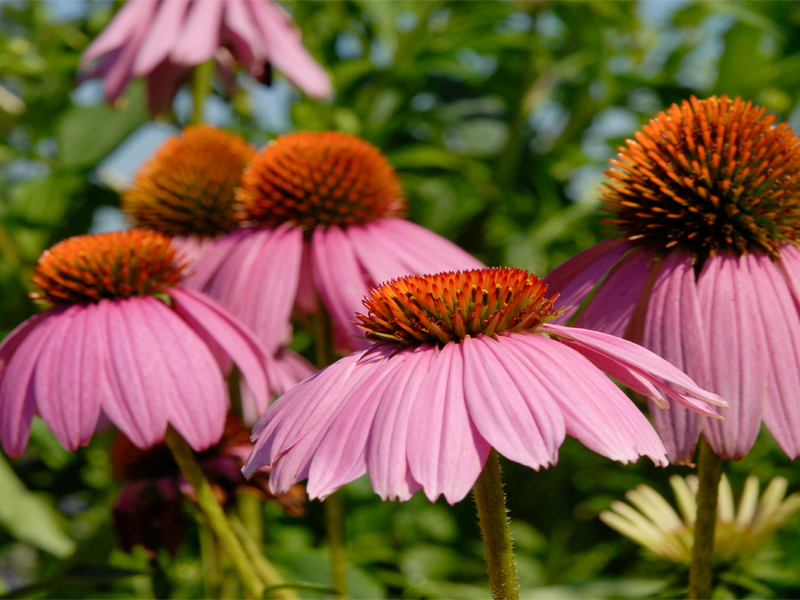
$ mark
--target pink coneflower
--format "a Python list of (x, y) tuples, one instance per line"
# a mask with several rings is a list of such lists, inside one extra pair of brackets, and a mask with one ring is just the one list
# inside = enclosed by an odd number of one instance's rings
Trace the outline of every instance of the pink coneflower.
[[(142, 545), (153, 557), (163, 546), (174, 556), (181, 545), (183, 528), (181, 500), (183, 496), (195, 500), (195, 492), (183, 477), (166, 444), (160, 443), (146, 449), (140, 449), (122, 434), (118, 434), (111, 447), (110, 458), (112, 473), (123, 485), (112, 510), (113, 524), (122, 550), (130, 552), (135, 545)], [(201, 453), (196, 453), (195, 459), (209, 482), (217, 499), (223, 507), (228, 508), (235, 504), (237, 493), (242, 492), (254, 495), (265, 501), (278, 503), (289, 515), (298, 516), (304, 513), (305, 493), (301, 485), (294, 486), (287, 494), (273, 495), (268, 488), (269, 469), (261, 469), (249, 481), (245, 480), (240, 470), (252, 448), (248, 431), (241, 420), (229, 413), (222, 438), (215, 445)]]
[(356, 337), (363, 334), (351, 321), (371, 286), (388, 279), (414, 273), (481, 267), (481, 263), (447, 240), (419, 226), (400, 218), (406, 206), (400, 182), (388, 160), (373, 146), (354, 136), (338, 132), (312, 133), (305, 132), (284, 136), (258, 154), (245, 172), (237, 198), (240, 205), (239, 221), (247, 227), (224, 238), (195, 265), (195, 274), (189, 281), (230, 307), (234, 313), (241, 317), (267, 345), (283, 343), (293, 307), (306, 314), (316, 311), (318, 295), (330, 315), (337, 349), (347, 351), (366, 347), (367, 342)]
[(111, 103), (120, 96), (133, 77), (147, 77), (150, 112), (157, 114), (169, 108), (173, 97), (189, 69), (214, 58), (224, 81), (231, 80), (232, 62), (240, 62), (257, 79), (269, 79), (270, 65), (274, 65), (292, 82), (312, 97), (327, 97), (332, 91), (329, 77), (304, 48), (291, 18), (279, 5), (268, 0), (128, 0), (104, 31), (86, 48), (81, 59), (86, 72), (84, 78), (103, 77), (106, 98)]
[(265, 369), (272, 361), (258, 341), (225, 308), (199, 292), (181, 286), (182, 267), (175, 264), (169, 238), (153, 231), (133, 230), (123, 232), (71, 238), (43, 253), (34, 275), (34, 284), (42, 290), (37, 299), (54, 305), (18, 326), (0, 345), (0, 439), (7, 454), (18, 457), (27, 444), (32, 417), (38, 413), (68, 451), (89, 443), (102, 411), (135, 445), (145, 449), (163, 438), (169, 423), (198, 452), (217, 442), (223, 432), (228, 401), (224, 375), (235, 361), (256, 397), (266, 402), (269, 380)]
[(554, 270), (545, 280), (574, 308), (561, 318), (567, 320), (586, 295), (602, 281), (577, 318), (575, 325), (613, 334), (641, 344), (687, 372), (701, 386), (716, 391), (732, 404), (723, 421), (711, 420), (675, 405), (667, 412), (653, 411), (653, 419), (673, 462), (690, 463), (700, 434), (721, 459), (740, 459), (748, 453), (759, 432), (762, 418), (782, 449), (791, 459), (800, 455), (800, 317), (797, 306), (800, 301), (800, 141), (784, 123), (774, 126), (776, 118), (749, 103), (724, 97), (682, 102), (659, 114), (620, 150), (620, 158), (612, 161), (603, 193), (605, 208), (615, 216), (605, 221), (619, 228), (621, 235), (588, 249)]
[(432, 502), (442, 493), (450, 504), (461, 500), (475, 483), (492, 448), (508, 458), (538, 470), (556, 462), (558, 449), (568, 433), (599, 454), (627, 463), (645, 454), (661, 465), (667, 464), (664, 446), (642, 412), (603, 372), (663, 405), (669, 398), (706, 415), (716, 415), (704, 402), (725, 405), (720, 398), (699, 388), (691, 379), (670, 364), (633, 343), (601, 333), (546, 323), (561, 313), (545, 295), (547, 285), (524, 270), (498, 268), (424, 276), (410, 276), (380, 285), (364, 302), (369, 315), (357, 317), (373, 346), (344, 358), (293, 388), (269, 408), (254, 429), (255, 449), (245, 465), (246, 476), (266, 465), (272, 465), (270, 484), (274, 491), (288, 490), (296, 482), (307, 477), (309, 497), (324, 497), (368, 471), (374, 490), (384, 499), (407, 500), (421, 488)]

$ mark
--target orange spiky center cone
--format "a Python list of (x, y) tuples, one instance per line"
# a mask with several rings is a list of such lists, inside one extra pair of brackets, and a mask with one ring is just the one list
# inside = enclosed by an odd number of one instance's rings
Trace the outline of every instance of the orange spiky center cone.
[(619, 158), (611, 161), (603, 191), (604, 209), (614, 214), (603, 221), (622, 230), (630, 241), (664, 251), (682, 247), (701, 260), (727, 247), (741, 254), (757, 249), (777, 257), (780, 244), (800, 242), (800, 141), (785, 122), (775, 125), (776, 116), (765, 114), (765, 109), (723, 95), (702, 100), (693, 97), (660, 113), (620, 149)]
[(182, 135), (170, 137), (137, 173), (130, 188), (125, 191), (121, 199), (122, 209), (130, 215), (135, 226), (159, 231), (171, 236), (183, 236), (214, 237), (228, 233), (237, 227), (234, 212), (235, 190), (240, 181), (244, 168), (256, 152), (243, 138), (211, 126), (199, 125), (187, 127)]
[(386, 282), (371, 290), (370, 294), (363, 302), (368, 311), (367, 316), (358, 314), (359, 324), (370, 340), (395, 342), (407, 346), (430, 344), (442, 345), (480, 334), (491, 336), (501, 333), (531, 331), (562, 313), (563, 309), (555, 309), (553, 305), (558, 296), (546, 297), (547, 284), (525, 270), (513, 268), (489, 268), (460, 272), (447, 272), (434, 275), (410, 276)]
[(129, 231), (80, 236), (67, 239), (46, 250), (40, 257), (33, 276), (33, 284), (42, 291), (32, 295), (36, 300), (58, 305), (80, 304), (138, 296), (157, 295), (179, 283), (183, 278), (183, 265), (174, 264), (175, 251), (170, 244), (170, 238), (152, 230), (130, 230)]
[(319, 226), (337, 225), (344, 228), (367, 223), (382, 218), (401, 216), (406, 206), (400, 182), (392, 166), (378, 149), (358, 137), (340, 132), (301, 132), (281, 137), (262, 151), (251, 163), (244, 174), (237, 196), (239, 210), (237, 217), (242, 224), (274, 227), (290, 222), (309, 232)]

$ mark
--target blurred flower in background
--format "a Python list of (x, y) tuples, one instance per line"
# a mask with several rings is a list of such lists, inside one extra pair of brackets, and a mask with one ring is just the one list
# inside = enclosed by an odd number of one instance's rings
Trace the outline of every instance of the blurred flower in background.
[[(600, 518), (608, 525), (662, 559), (689, 565), (691, 561), (697, 503), (698, 477), (691, 475), (685, 478), (674, 474), (670, 480), (680, 512), (680, 516), (665, 499), (649, 486), (641, 485), (625, 494), (633, 506), (614, 500), (610, 510), (601, 513)], [(786, 497), (787, 479), (776, 477), (770, 481), (759, 499), (759, 479), (752, 475), (747, 478), (739, 503), (735, 511), (734, 494), (727, 478), (723, 473), (719, 487), (717, 522), (715, 532), (715, 555), (719, 561), (731, 561), (759, 550), (771, 535), (791, 519), (800, 509), (800, 494), (794, 493)]]
[[(139, 544), (153, 554), (162, 546), (174, 556), (182, 541), (182, 517), (181, 500), (184, 496), (194, 501), (194, 491), (182, 476), (166, 444), (160, 443), (146, 449), (140, 449), (121, 433), (115, 439), (111, 448), (111, 468), (116, 479), (124, 483), (112, 511), (113, 521), (119, 543), (123, 550), (130, 552), (134, 545)], [(273, 495), (268, 488), (269, 469), (262, 469), (247, 481), (240, 471), (252, 448), (249, 438), (249, 431), (239, 418), (229, 413), (226, 421), (223, 435), (219, 442), (207, 450), (196, 455), (197, 462), (208, 480), (220, 504), (227, 508), (235, 504), (237, 493), (243, 492), (255, 495), (263, 500), (278, 503), (288, 515), (297, 516), (304, 514), (305, 493), (301, 485), (294, 486), (285, 494)]]
[(620, 149), (619, 159), (612, 159), (603, 193), (604, 209), (613, 214), (604, 222), (617, 228), (618, 236), (594, 246), (562, 264), (546, 277), (553, 290), (561, 293), (561, 301), (574, 307), (561, 319), (570, 319), (586, 296), (594, 290), (573, 324), (608, 333), (640, 343), (685, 371), (703, 387), (715, 391), (731, 403), (723, 421), (706, 419), (673, 403), (670, 411), (651, 411), (672, 463), (690, 463), (700, 435), (722, 459), (741, 459), (752, 448), (763, 420), (783, 451), (792, 459), (800, 454), (800, 271), (800, 141), (786, 123), (774, 124), (777, 118), (748, 102), (723, 96), (682, 102), (657, 115)]
[(272, 65), (311, 97), (325, 97), (333, 93), (329, 76), (306, 50), (290, 16), (278, 5), (268, 0), (128, 0), (102, 33), (87, 47), (82, 56), (82, 79), (103, 77), (106, 100), (113, 103), (123, 92), (133, 77), (147, 77), (149, 108), (152, 115), (168, 110), (175, 94), (191, 68), (213, 59), (222, 82), (232, 86), (234, 66), (239, 63), (257, 79), (269, 81)]

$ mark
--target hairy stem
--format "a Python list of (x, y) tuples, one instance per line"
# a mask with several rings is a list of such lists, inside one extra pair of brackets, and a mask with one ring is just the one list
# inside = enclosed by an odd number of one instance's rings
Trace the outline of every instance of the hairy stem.
[(723, 468), (723, 460), (716, 455), (705, 440), (701, 438), (699, 451), (698, 468), (699, 487), (697, 495), (697, 513), (694, 531), (694, 542), (689, 577), (688, 599), (693, 600), (710, 598), (712, 587), (715, 530), (717, 515), (717, 505), (719, 489), (719, 484)]
[(498, 454), (493, 448), (473, 489), (484, 545), (493, 599), (516, 600), (520, 597), (512, 542), (503, 489)]

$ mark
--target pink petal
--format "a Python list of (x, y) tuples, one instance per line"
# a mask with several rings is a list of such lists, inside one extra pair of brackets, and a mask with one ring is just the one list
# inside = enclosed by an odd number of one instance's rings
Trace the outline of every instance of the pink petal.
[(433, 274), (448, 271), (461, 271), (485, 268), (485, 265), (445, 238), (429, 230), (404, 219), (391, 218), (379, 220), (363, 226), (360, 246), (354, 242), (359, 258), (370, 273), (372, 268), (378, 270), (378, 256), (382, 261), (388, 250), (402, 266), (402, 271), (383, 279), (376, 279), (374, 283), (380, 283), (385, 280), (411, 274)]
[(314, 231), (311, 242), (313, 277), (319, 296), (330, 314), (335, 334), (335, 342), (339, 351), (356, 350), (370, 347), (370, 342), (357, 336), (363, 336), (363, 332), (352, 322), (356, 317), (356, 312), (364, 312), (362, 301), (368, 292), (368, 285), (351, 244), (347, 233), (337, 226), (332, 226), (325, 229), (319, 228)]
[(448, 343), (442, 349), (420, 386), (409, 416), (407, 445), (409, 466), (413, 478), (421, 484), (427, 497), (433, 502), (442, 493), (451, 505), (463, 499), (475, 483), (492, 448), (479, 433), (468, 412), (465, 400), (463, 351), (459, 344)]
[(603, 358), (602, 370), (640, 393), (651, 395), (648, 391), (637, 389), (643, 383), (642, 378), (662, 392), (684, 404), (711, 416), (717, 414), (703, 403), (708, 403), (724, 407), (728, 404), (719, 396), (701, 388), (684, 373), (660, 357), (634, 343), (604, 333), (572, 327), (566, 327), (547, 323), (538, 328), (539, 333), (554, 334), (558, 341), (576, 349), (596, 365)]
[(101, 33), (84, 51), (81, 57), (81, 64), (85, 64), (123, 46), (140, 29), (143, 22), (147, 24), (151, 19), (153, 11), (158, 3), (151, 0), (129, 0), (121, 8), (108, 25)]
[[(274, 356), (274, 360), (269, 360), (264, 364), (270, 384), (270, 391), (276, 394), (281, 394), (289, 390), (305, 379), (313, 375), (316, 370), (312, 365), (301, 356), (290, 350), (283, 350)], [(250, 389), (246, 381), (241, 381), (240, 388), (243, 419), (246, 424), (251, 425), (263, 414), (268, 405), (269, 397), (257, 397)]]
[(236, 58), (247, 66), (250, 71), (257, 65), (263, 66), (266, 61), (266, 52), (250, 13), (245, 4), (242, 0), (228, 0), (226, 4), (224, 18), (225, 31), (232, 44)]
[(180, 35), (170, 56), (171, 61), (179, 65), (190, 67), (200, 64), (212, 58), (219, 45), (224, 0), (203, 0), (193, 2)]
[(147, 75), (167, 58), (176, 42), (184, 24), (184, 19), (191, 0), (170, 0), (158, 3), (158, 10), (150, 25), (141, 47), (136, 57), (133, 69), (134, 75), (139, 76)]
[(123, 300), (105, 301), (98, 304), (98, 311), (105, 312), (108, 359), (108, 378), (112, 392), (104, 398), (103, 409), (111, 421), (138, 447), (146, 448), (163, 439), (166, 429), (170, 407), (175, 395), (175, 384), (159, 356), (160, 341), (152, 332), (141, 309), (142, 298), (136, 297)]
[(483, 438), (503, 456), (537, 470), (541, 467), (556, 463), (558, 450), (564, 439), (565, 428), (560, 409), (538, 378), (509, 349), (510, 339), (504, 338), (499, 341), (483, 336), (475, 338), (467, 337), (461, 343), (464, 359), (464, 389), (469, 415)]
[(20, 456), (25, 449), (29, 435), (31, 421), (36, 410), (36, 406), (33, 382), (34, 370), (39, 357), (49, 338), (50, 333), (58, 324), (66, 308), (51, 308), (28, 319), (11, 332), (0, 346), (0, 436), (4, 450), (11, 457)]
[(148, 74), (147, 79), (148, 110), (151, 116), (161, 115), (171, 109), (173, 100), (181, 84), (188, 75), (189, 69), (175, 65), (166, 59)]
[[(673, 251), (666, 258), (651, 291), (642, 334), (642, 345), (655, 353), (686, 373), (701, 387), (709, 386), (709, 361), (705, 330), (701, 315), (701, 308), (695, 281), (695, 273), (691, 255), (687, 252)], [(689, 410), (669, 399), (669, 411), (651, 409), (650, 414), (665, 444), (670, 462), (690, 465), (704, 420), (694, 411)]]
[(393, 370), (392, 378), (387, 389), (384, 393), (372, 423), (367, 452), (368, 471), (373, 488), (383, 500), (409, 500), (421, 487), (411, 474), (407, 458), (408, 424), (411, 408), (420, 389), (422, 380), (427, 374), (431, 365), (438, 355), (438, 349), (430, 346), (420, 346), (411, 353), (402, 368)]
[(622, 462), (636, 461), (640, 455), (649, 456), (656, 464), (667, 465), (663, 444), (645, 416), (616, 385), (579, 352), (536, 334), (522, 333), (501, 337), (499, 342), (521, 357), (524, 366), (540, 383), (537, 398), (552, 398), (557, 405), (556, 409), (563, 417), (567, 433), (595, 452)]
[(103, 400), (110, 392), (106, 372), (106, 358), (103, 353), (105, 334), (104, 316), (93, 303), (85, 306), (73, 305), (58, 318), (56, 325), (50, 329), (48, 340), (39, 357), (34, 376), (34, 385), (38, 413), (66, 449), (73, 451), (89, 442), (96, 428)]
[(153, 13), (158, 3), (153, 2), (144, 2), (149, 8), (147, 15), (142, 15), (141, 20), (137, 22), (128, 39), (114, 62), (109, 66), (108, 71), (104, 78), (104, 93), (108, 102), (112, 103), (120, 97), (133, 76), (133, 67), (138, 51), (145, 36)]
[(208, 348), (189, 326), (162, 302), (147, 296), (139, 303), (139, 307), (150, 328), (159, 338), (161, 345), (155, 352), (166, 369), (175, 387), (175, 394), (169, 407), (168, 420), (196, 452), (202, 451), (218, 442), (222, 436), (229, 402), (223, 377), (215, 360)]
[(710, 374), (709, 387), (730, 401), (730, 410), (726, 411), (724, 422), (707, 422), (705, 432), (706, 438), (714, 451), (725, 460), (737, 460), (745, 456), (754, 443), (759, 431), (769, 377), (769, 354), (761, 319), (753, 317), (764, 310), (756, 294), (754, 273), (760, 268), (754, 255), (750, 254), (738, 258), (732, 253), (720, 253), (707, 260), (698, 279), (697, 286), (708, 338)]
[(240, 229), (214, 241), (193, 264), (188, 267), (186, 279), (182, 282), (184, 286), (200, 290), (209, 287), (212, 279), (220, 268), (221, 264), (227, 260), (229, 256), (244, 238), (248, 238), (255, 231), (251, 229)]
[(316, 294), (313, 276), (312, 257), (312, 250), (311, 243), (304, 241), (301, 262), (297, 292), (295, 300), (295, 309), (301, 313), (306, 315), (316, 313), (318, 309), (317, 292)]
[(173, 309), (187, 324), (213, 351), (214, 347), (220, 348), (231, 357), (238, 367), (251, 390), (260, 401), (266, 402), (269, 395), (269, 383), (265, 369), (273, 359), (255, 337), (231, 314), (223, 307), (202, 293), (191, 289), (172, 287), (168, 292), (173, 301)]
[[(628, 329), (635, 311), (652, 271), (657, 265), (649, 252), (636, 248), (619, 261), (613, 268), (579, 315), (575, 322), (575, 326), (595, 330), (619, 337), (623, 337)], [(557, 306), (563, 306), (559, 300)]]
[(332, 85), (326, 72), (311, 56), (301, 43), (300, 36), (289, 17), (275, 4), (261, 0), (256, 0), (248, 3), (253, 13), (255, 23), (261, 33), (268, 60), (291, 81), (311, 97), (324, 98), (332, 93)]
[(604, 276), (608, 271), (631, 247), (623, 238), (614, 238), (595, 245), (564, 262), (548, 274), (545, 278), (550, 293), (558, 292), (560, 294), (557, 307), (572, 307), (555, 322), (562, 324), (567, 323), (584, 299)]

